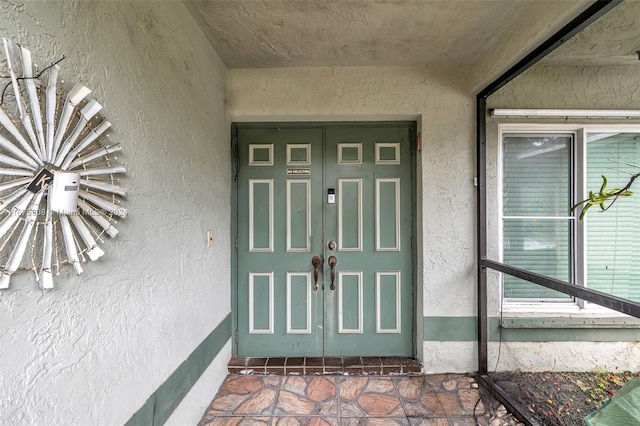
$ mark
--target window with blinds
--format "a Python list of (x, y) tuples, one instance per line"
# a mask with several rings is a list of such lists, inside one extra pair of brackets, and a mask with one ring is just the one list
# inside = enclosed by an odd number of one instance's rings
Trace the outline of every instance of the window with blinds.
[[(574, 133), (542, 134), (504, 134), (502, 141), (503, 164), (502, 187), (502, 201), (503, 263), (569, 282), (574, 281), (576, 263), (585, 266), (585, 283), (588, 287), (616, 296), (640, 302), (640, 182), (630, 189), (637, 191), (632, 197), (620, 197), (613, 206), (605, 212), (594, 206), (582, 221), (578, 221), (570, 209), (576, 201), (572, 195), (574, 177), (585, 183), (587, 191), (598, 191), (602, 184), (602, 174), (608, 178), (607, 189), (624, 187), (632, 174), (640, 172), (640, 168), (634, 168), (630, 164), (640, 164), (640, 133), (618, 132), (606, 133), (585, 131), (582, 140), (586, 161), (576, 154)], [(564, 302), (573, 300), (570, 296), (503, 274), (503, 295), (505, 300), (537, 302), (542, 301)], [(584, 252), (574, 252), (574, 234), (583, 242)], [(576, 199), (587, 198), (580, 193)]]
[[(566, 281), (571, 281), (572, 264), (571, 247), (571, 238), (574, 218), (570, 215), (572, 179), (571, 169), (573, 148), (573, 135), (520, 135), (510, 134), (503, 137), (503, 263)], [(503, 291), (505, 299), (525, 299), (571, 301), (569, 296), (505, 274)]]
[[(619, 198), (612, 207), (605, 212), (601, 212), (598, 207), (593, 207), (586, 216), (586, 253), (587, 287), (640, 302), (640, 189), (637, 183), (631, 190), (636, 190), (633, 196)], [(587, 133), (587, 157), (586, 178), (588, 190), (598, 191), (602, 183), (602, 175), (607, 176), (607, 188), (620, 188), (627, 184), (631, 173), (636, 173), (640, 170), (621, 163), (640, 164), (640, 133)]]

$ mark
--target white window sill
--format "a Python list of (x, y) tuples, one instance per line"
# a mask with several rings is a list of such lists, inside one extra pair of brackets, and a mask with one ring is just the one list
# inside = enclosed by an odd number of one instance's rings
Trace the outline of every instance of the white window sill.
[(515, 304), (504, 304), (501, 327), (506, 328), (640, 328), (640, 319), (592, 304), (584, 309), (573, 303), (539, 303)]

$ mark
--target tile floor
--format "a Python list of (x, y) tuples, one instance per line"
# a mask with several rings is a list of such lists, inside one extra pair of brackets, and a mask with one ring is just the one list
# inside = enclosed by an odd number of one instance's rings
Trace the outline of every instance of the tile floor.
[(415, 359), (403, 357), (280, 357), (264, 358), (260, 357), (233, 357), (228, 364), (229, 373), (276, 374), (292, 374), (296, 375), (315, 374), (376, 375), (389, 374), (400, 374), (421, 373), (421, 368)]
[(271, 425), (275, 426), (302, 425), (316, 426), (323, 425), (419, 425), (442, 426), (489, 425), (493, 426), (518, 424), (503, 408), (496, 414), (497, 403), (491, 398), (486, 405), (486, 394), (481, 399), (481, 392), (473, 377), (465, 375), (398, 375), (394, 376), (297, 375), (230, 374), (200, 421), (199, 426), (228, 425)]

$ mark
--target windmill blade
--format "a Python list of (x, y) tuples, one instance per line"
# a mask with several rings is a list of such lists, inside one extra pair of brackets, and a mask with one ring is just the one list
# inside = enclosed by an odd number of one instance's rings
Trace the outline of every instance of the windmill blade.
[(44, 191), (40, 191), (33, 198), (28, 207), (25, 214), (25, 222), (17, 243), (16, 244), (4, 269), (0, 274), (0, 288), (8, 288), (11, 275), (18, 269), (23, 257), (38, 215), (38, 210)]
[(94, 209), (87, 203), (81, 199), (78, 200), (78, 205), (83, 211), (87, 215), (107, 233), (111, 238), (115, 238), (119, 232), (103, 214), (98, 211)]
[(60, 68), (57, 64), (48, 70), (48, 85), (46, 91), (46, 150), (45, 148), (47, 161), (51, 162), (54, 139), (55, 127), (55, 115), (57, 111), (57, 78)]
[(2, 199), (0, 199), (0, 207), (3, 209), (8, 209), (11, 204), (12, 204), (26, 193), (27, 193), (27, 189), (23, 188), (21, 188), (14, 192), (8, 196)]
[(49, 289), (53, 288), (53, 278), (51, 260), (52, 262), (53, 244), (54, 243), (53, 228), (52, 213), (50, 209), (47, 210), (44, 227), (43, 250), (43, 255), (42, 262), (38, 279), (40, 288), (45, 289)]
[(57, 129), (55, 133), (51, 155), (48, 162), (52, 162), (57, 156), (58, 149), (65, 134), (73, 113), (78, 104), (90, 94), (91, 90), (81, 84), (77, 84), (69, 93), (64, 104), (62, 114), (59, 120)]
[(101, 191), (119, 195), (126, 197), (127, 189), (105, 182), (101, 181), (84, 179), (80, 179), (81, 186), (99, 190)]
[[(34, 169), (38, 168), (38, 164), (33, 158), (26, 154), (7, 139), (0, 135), (0, 146), (4, 148), (11, 153), (12, 153), (18, 157), (27, 164)], [(2, 119), (3, 119), (2, 115), (4, 112), (0, 107), (0, 124), (2, 124)]]
[(23, 47), (20, 48), (22, 59), (24, 77), (30, 104), (31, 113), (35, 126), (35, 130), (38, 143), (36, 146), (39, 155), (40, 160), (46, 160), (45, 152), (46, 152), (42, 117), (40, 104), (35, 81), (33, 77), (33, 68), (31, 52)]
[(116, 174), (121, 173), (126, 173), (126, 168), (122, 166), (116, 166), (108, 168), (101, 168), (91, 169), (77, 170), (81, 177), (87, 176), (100, 175)]
[(30, 115), (27, 111), (21, 95), (20, 88), (14, 67), (18, 64), (18, 61), (13, 61), (13, 58), (15, 51), (13, 44), (10, 40), (3, 38), (6, 59), (14, 93), (15, 99), (23, 126), (29, 136), (33, 147), (37, 153), (36, 157), (40, 160), (41, 154), (39, 151), (37, 138), (34, 131)]
[(2, 192), (8, 189), (14, 188), (18, 186), (25, 185), (29, 184), (30, 183), (32, 179), (27, 177), (28, 178), (22, 178), (11, 180), (11, 181), (0, 184), (0, 192)]
[(120, 144), (115, 144), (106, 147), (102, 147), (82, 157), (80, 157), (75, 160), (69, 165), (69, 169), (72, 170), (81, 165), (87, 164), (93, 160), (121, 150)]
[(0, 107), (0, 124), (13, 136), (28, 155), (16, 148), (13, 144), (3, 137), (0, 136), (0, 144), (8, 150), (14, 153), (29, 164), (35, 167), (43, 165), (43, 163), (36, 153), (19, 131), (14, 124), (3, 108)]
[(72, 214), (74, 215), (69, 215), (71, 222), (75, 227), (84, 243), (87, 248), (87, 254), (92, 261), (94, 261), (105, 254), (103, 250), (99, 247), (97, 243), (91, 234), (91, 232), (87, 226), (77, 214)]
[(16, 169), (0, 168), (0, 175), (11, 176), (29, 176), (33, 177), (34, 176), (34, 172), (32, 171), (20, 169)]
[(4, 164), (16, 167), (30, 170), (35, 171), (36, 168), (29, 165), (21, 161), (9, 156), (2, 154), (0, 154), (0, 163), (4, 163)]
[(31, 193), (25, 190), (26, 194), (24, 194), (23, 198), (15, 205), (9, 213), (0, 223), (0, 238), (2, 238), (24, 212), (27, 207), (36, 194)]
[(128, 210), (97, 195), (90, 193), (85, 190), (80, 190), (77, 195), (85, 200), (92, 202), (95, 205), (109, 212), (122, 218), (127, 218)]
[(77, 275), (79, 275), (84, 271), (80, 263), (78, 256), (77, 249), (73, 235), (73, 232), (69, 223), (69, 218), (65, 215), (60, 215), (60, 222), (63, 236), (65, 244), (66, 253), (70, 263), (72, 263)]

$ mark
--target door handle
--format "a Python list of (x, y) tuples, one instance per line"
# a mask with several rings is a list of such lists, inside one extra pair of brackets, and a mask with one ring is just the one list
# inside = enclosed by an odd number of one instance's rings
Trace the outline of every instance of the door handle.
[(323, 263), (322, 259), (318, 256), (313, 256), (312, 260), (311, 261), (312, 265), (314, 268), (314, 291), (318, 291), (318, 281), (320, 269)]
[(331, 290), (335, 290), (335, 266), (337, 263), (337, 258), (333, 255), (328, 258), (328, 263), (330, 267), (331, 283), (330, 288)]

